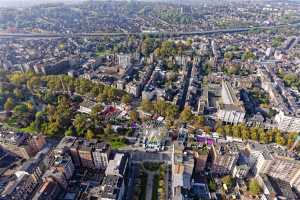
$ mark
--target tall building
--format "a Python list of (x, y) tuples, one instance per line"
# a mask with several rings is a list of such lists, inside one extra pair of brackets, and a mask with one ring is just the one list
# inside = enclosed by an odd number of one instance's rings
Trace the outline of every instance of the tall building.
[(219, 144), (213, 144), (210, 152), (212, 157), (212, 173), (218, 175), (227, 175), (232, 173), (238, 159), (239, 154), (239, 150), (238, 149), (234, 144), (227, 143), (223, 143)]
[(99, 186), (92, 188), (89, 192), (88, 199), (93, 199), (114, 200), (120, 200), (124, 198), (125, 184), (124, 180), (127, 169), (128, 163), (128, 159), (126, 155), (121, 153), (117, 153), (114, 157), (114, 159), (109, 161), (108, 165), (105, 172), (105, 177), (104, 177), (102, 182)]
[(54, 168), (58, 171), (62, 172), (65, 176), (66, 179), (68, 180), (72, 177), (75, 170), (75, 167), (71, 158), (67, 153), (66, 153), (62, 155), (57, 157), (55, 160), (53, 167)]
[(32, 177), (32, 176), (29, 175), (25, 173), (23, 173), (23, 174), (18, 177), (19, 176), (15, 176), (13, 180), (9, 182), (3, 192), (2, 190), (1, 196), (3, 199), (8, 200), (27, 200), (31, 195), (35, 187), (36, 186)]
[(126, 155), (121, 153), (117, 153), (114, 157), (114, 159), (109, 161), (108, 165), (105, 171), (105, 175), (107, 176), (110, 175), (114, 175), (122, 177), (125, 175), (128, 165), (128, 159)]
[(10, 132), (6, 130), (0, 130), (0, 146), (4, 149), (5, 149), (11, 153), (21, 157), (25, 159), (28, 159), (36, 155), (36, 153), (40, 151), (43, 147), (45, 143), (45, 141), (44, 136), (40, 135), (34, 136), (28, 135), (30, 134), (15, 132)]
[(79, 151), (78, 151), (80, 144), (81, 146), (82, 140), (83, 139), (77, 139), (77, 140), (73, 142), (69, 150), (71, 156), (74, 164), (76, 168), (77, 167), (80, 167), (81, 165), (81, 160), (79, 155)]
[(124, 181), (122, 177), (114, 175), (108, 175), (106, 176), (105, 176), (100, 186), (98, 187), (92, 188), (90, 192), (89, 191), (88, 199), (94, 199), (113, 200), (119, 200), (123, 199), (124, 195), (125, 189)]
[(65, 136), (57, 146), (57, 148), (53, 151), (57, 155), (61, 155), (65, 153), (67, 153), (71, 156), (73, 163), (75, 167), (80, 167), (92, 169), (100, 169), (104, 170), (107, 167), (108, 163), (108, 159), (110, 152), (110, 147), (107, 143), (95, 140), (89, 141), (86, 140), (82, 138), (78, 138), (70, 136)]
[(106, 168), (108, 165), (108, 160), (110, 152), (110, 147), (107, 143), (101, 142), (97, 142), (94, 144), (94, 148), (92, 152), (92, 153), (94, 164), (96, 169), (106, 169)]
[(63, 190), (63, 189), (60, 185), (54, 178), (49, 177), (43, 181), (40, 188), (37, 191), (32, 198), (32, 200), (55, 200), (58, 196)]
[(38, 152), (45, 146), (46, 142), (45, 137), (41, 134), (37, 135), (35, 135), (30, 138), (29, 142), (28, 142), (31, 147), (36, 154)]
[(300, 117), (292, 114), (287, 114), (282, 111), (280, 111), (275, 117), (275, 121), (276, 121), (278, 125), (278, 129), (282, 131), (289, 132), (299, 132), (300, 130)]
[(131, 56), (128, 54), (121, 54), (119, 55), (118, 56), (118, 64), (124, 68), (130, 67), (132, 63), (131, 62)]
[(81, 163), (81, 166), (86, 168), (93, 169), (94, 169), (94, 164), (92, 154), (92, 143), (89, 142), (85, 140), (84, 141), (83, 140), (79, 146), (78, 151)]

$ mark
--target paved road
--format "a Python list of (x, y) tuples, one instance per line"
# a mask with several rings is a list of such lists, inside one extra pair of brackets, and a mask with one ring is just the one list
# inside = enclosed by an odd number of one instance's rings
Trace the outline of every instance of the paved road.
[(147, 177), (148, 175), (147, 180), (147, 187), (146, 196), (146, 200), (152, 200), (152, 193), (153, 187), (154, 173), (152, 172), (147, 171)]
[(295, 23), (291, 24), (284, 24), (276, 26), (266, 26), (252, 27), (238, 28), (222, 29), (207, 31), (184, 32), (166, 32), (144, 33), (139, 32), (133, 33), (121, 33), (123, 32), (115, 33), (106, 33), (102, 32), (94, 33), (85, 33), (63, 34), (51, 34), (47, 33), (43, 34), (33, 33), (10, 33), (0, 32), (0, 38), (68, 38), (87, 37), (91, 37), (108, 36), (112, 37), (117, 36), (138, 35), (142, 35), (146, 34), (150, 35), (154, 37), (167, 36), (184, 36), (201, 35), (205, 35), (221, 33), (228, 33), (245, 32), (257, 29), (269, 29), (287, 27), (295, 26), (299, 26), (300, 25), (299, 21)]

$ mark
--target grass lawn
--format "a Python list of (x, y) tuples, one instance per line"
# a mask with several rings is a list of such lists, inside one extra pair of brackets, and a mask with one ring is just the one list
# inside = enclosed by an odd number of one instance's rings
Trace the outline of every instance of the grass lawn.
[(118, 149), (123, 147), (126, 146), (126, 145), (123, 139), (119, 138), (114, 138), (109, 141), (109, 142), (111, 145), (112, 149)]

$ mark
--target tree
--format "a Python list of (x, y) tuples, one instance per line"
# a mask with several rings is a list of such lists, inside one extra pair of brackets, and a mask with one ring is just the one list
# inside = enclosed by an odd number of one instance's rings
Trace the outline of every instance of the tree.
[(251, 131), (250, 135), (251, 133), (250, 138), (253, 140), (258, 140), (258, 132), (257, 128), (253, 128), (249, 131)]
[(132, 110), (132, 111), (129, 112), (129, 116), (130, 120), (134, 122), (138, 121), (139, 115), (137, 111)]
[(35, 92), (33, 91), (40, 86), (41, 81), (39, 77), (38, 76), (34, 76), (30, 78), (27, 82), (27, 87), (31, 92)]
[(30, 110), (28, 108), (26, 105), (27, 104), (20, 104), (16, 106), (15, 106), (13, 110), (13, 114), (11, 118), (10, 117), (10, 122), (11, 122), (16, 126), (22, 128), (27, 127), (34, 119), (34, 113)]
[(141, 47), (141, 51), (144, 56), (148, 57), (154, 50), (156, 45), (155, 44), (155, 39), (147, 37), (147, 38), (143, 40)]
[(72, 136), (73, 135), (73, 131), (72, 127), (70, 127), (66, 130), (68, 131), (65, 131), (65, 136)]
[(26, 83), (28, 76), (27, 78), (27, 74), (19, 73), (14, 73), (9, 76), (10, 82), (12, 82), (14, 84), (19, 86), (25, 83)]
[(252, 179), (251, 178), (249, 185), (249, 190), (252, 195), (256, 196), (260, 194), (261, 190), (261, 189), (257, 181), (258, 180)]
[(48, 123), (46, 128), (45, 129), (45, 133), (50, 137), (51, 137), (59, 133), (59, 128), (60, 126), (58, 122), (50, 122), (52, 123)]
[(98, 104), (94, 106), (91, 110), (91, 117), (95, 119), (98, 119), (98, 114), (103, 110), (103, 106), (100, 104)]
[(7, 99), (4, 105), (4, 109), (7, 111), (11, 111), (14, 107), (14, 102), (12, 98), (10, 97), (8, 98)]
[(123, 94), (121, 101), (122, 103), (127, 105), (131, 103), (132, 99), (130, 95), (129, 94), (125, 94), (124, 96)]
[(286, 141), (285, 139), (280, 132), (277, 132), (275, 136), (275, 142), (280, 145), (285, 145)]
[(79, 136), (83, 135), (83, 134), (85, 131), (85, 119), (83, 115), (79, 114), (78, 113), (75, 117), (75, 118), (73, 122), (73, 124), (76, 129), (76, 131)]
[(259, 138), (259, 142), (265, 144), (267, 143), (267, 136), (264, 130), (265, 129), (260, 128), (258, 131)]
[(111, 125), (109, 123), (106, 128), (104, 130), (105, 135), (109, 136), (110, 135), (114, 134), (114, 130), (113, 130)]
[(176, 117), (178, 114), (178, 107), (175, 105), (171, 104), (167, 104), (167, 107), (165, 109), (165, 117), (173, 121), (174, 121)]
[(210, 191), (213, 192), (215, 192), (217, 188), (217, 186), (215, 182), (211, 179), (212, 180), (209, 180), (208, 186)]
[(141, 105), (140, 105), (142, 110), (146, 112), (150, 112), (153, 111), (153, 105), (150, 100), (146, 99), (144, 99), (141, 101)]
[(95, 136), (94, 132), (93, 131), (89, 129), (86, 133), (85, 136), (86, 139), (88, 140), (92, 140)]
[(242, 61), (253, 60), (254, 60), (256, 56), (255, 55), (254, 53), (249, 50), (246, 50), (242, 56), (241, 59)]
[(220, 135), (224, 135), (224, 128), (222, 127), (218, 127), (216, 130), (216, 132)]
[(17, 88), (15, 88), (13, 92), (16, 98), (21, 100), (25, 97), (24, 96), (21, 90)]
[(200, 115), (202, 116), (196, 116), (194, 117), (193, 126), (196, 128), (203, 128), (201, 127), (205, 126), (205, 120), (204, 116)]
[(184, 109), (180, 114), (180, 119), (183, 123), (187, 123), (190, 122), (191, 118), (192, 120), (193, 114), (190, 109), (189, 107), (185, 107)]
[(229, 51), (227, 51), (226, 53), (225, 51), (224, 57), (225, 59), (232, 60), (233, 58), (233, 53)]
[(167, 40), (163, 42), (160, 49), (160, 53), (162, 57), (176, 56), (175, 55), (177, 54), (177, 50), (176, 45), (174, 41)]
[(231, 126), (229, 125), (225, 125), (224, 130), (226, 136), (231, 136), (232, 135)]
[(210, 134), (211, 130), (212, 129), (208, 126), (204, 126), (203, 130), (206, 134)]
[(298, 133), (296, 132), (290, 132), (289, 134), (288, 132), (288, 137), (287, 144), (289, 147), (293, 147), (292, 146), (296, 140), (297, 136), (298, 138)]
[(227, 175), (228, 176), (224, 176), (222, 179), (222, 183), (226, 185), (228, 189), (232, 188), (234, 184), (233, 180), (231, 176)]

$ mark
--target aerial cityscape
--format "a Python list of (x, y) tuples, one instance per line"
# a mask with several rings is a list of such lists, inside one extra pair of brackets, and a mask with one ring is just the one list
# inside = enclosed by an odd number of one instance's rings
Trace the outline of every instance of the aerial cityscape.
[(0, 0), (0, 200), (235, 200), (300, 200), (300, 1), (294, 0), (131, 0), (86, 0), (12, 1)]

